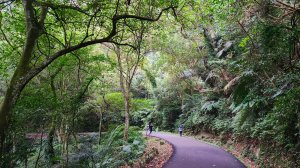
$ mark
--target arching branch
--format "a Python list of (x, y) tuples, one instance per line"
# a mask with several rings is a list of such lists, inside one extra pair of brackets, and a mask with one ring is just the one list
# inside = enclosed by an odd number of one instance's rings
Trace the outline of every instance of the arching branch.
[[(61, 50), (48, 57), (44, 62), (35, 68), (29, 71), (25, 77), (22, 79), (24, 79), (22, 83), (19, 83), (24, 86), (19, 86), (22, 88), (34, 77), (38, 74), (55, 60), (60, 57), (67, 54), (82, 48), (92, 45), (106, 42), (111, 43), (117, 43), (111, 40), (117, 33), (117, 24), (119, 20), (128, 19), (135, 19), (143, 21), (147, 21), (154, 22), (159, 20), (163, 12), (177, 7), (171, 6), (161, 10), (159, 14), (156, 18), (151, 18), (133, 15), (126, 15), (128, 14), (122, 15), (117, 15), (112, 18), (112, 29), (109, 34), (109, 35), (101, 39), (99, 39), (83, 42), (78, 44)], [(134, 46), (127, 44), (121, 44), (123, 45), (127, 45), (133, 47), (135, 47)]]

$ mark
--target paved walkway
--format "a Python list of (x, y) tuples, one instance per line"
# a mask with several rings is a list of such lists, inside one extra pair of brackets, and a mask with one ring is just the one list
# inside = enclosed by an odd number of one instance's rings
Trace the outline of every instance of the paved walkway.
[(174, 148), (174, 153), (170, 159), (164, 167), (167, 168), (246, 168), (242, 163), (233, 156), (225, 151), (221, 149), (211, 145), (202, 142), (189, 137), (181, 137), (177, 135), (165, 133), (153, 133), (152, 135), (166, 140), (172, 144)]

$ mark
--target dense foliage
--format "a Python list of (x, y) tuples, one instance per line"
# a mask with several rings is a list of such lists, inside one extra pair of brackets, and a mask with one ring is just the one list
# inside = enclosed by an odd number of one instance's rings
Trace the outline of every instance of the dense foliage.
[[(245, 151), (254, 148), (261, 150), (252, 154), (251, 158), (263, 167), (298, 167), (300, 163), (299, 158), (300, 133), (299, 120), (299, 73), (299, 30), (298, 21), (299, 15), (295, 11), (299, 9), (292, 2), (282, 1), (224, 2), (220, 3), (208, 1), (202, 4), (193, 3), (180, 11), (185, 17), (181, 18), (179, 25), (167, 24), (171, 31), (158, 34), (154, 38), (157, 58), (151, 66), (152, 73), (157, 75), (158, 88), (152, 89), (157, 100), (157, 108), (160, 112), (154, 115), (154, 121), (164, 129), (176, 131), (179, 124), (184, 124), (186, 129), (195, 134), (203, 132), (208, 132), (221, 137), (226, 141), (233, 139), (236, 143), (243, 141), (249, 144)], [(199, 15), (198, 18), (189, 18), (192, 16)], [(189, 11), (192, 7), (193, 11)]]
[[(246, 154), (263, 167), (300, 167), (300, 97), (300, 76), (299, 72), (300, 48), (299, 16), (300, 5), (297, 1), (277, 0), (220, 1), (212, 0), (167, 0), (108, 1), (64, 0), (46, 1), (42, 0), (0, 1), (0, 143), (0, 167), (49, 167), (54, 166), (77, 167), (117, 167), (123, 165), (130, 165), (142, 154), (144, 147), (144, 139), (139, 131), (144, 130), (147, 123), (152, 122), (156, 130), (176, 131), (179, 124), (184, 124), (184, 130), (196, 135), (207, 132), (220, 137), (224, 141), (243, 142), (247, 144)], [(257, 151), (250, 154), (252, 148)]]

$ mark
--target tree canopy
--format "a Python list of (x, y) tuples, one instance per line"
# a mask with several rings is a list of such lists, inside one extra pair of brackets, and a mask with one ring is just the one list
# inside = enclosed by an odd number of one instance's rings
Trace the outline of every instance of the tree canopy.
[(228, 0), (224, 1), (208, 0), (101, 0), (1, 0), (0, 6), (0, 167), (47, 167), (56, 166), (73, 167), (85, 165), (92, 167), (118, 167), (124, 165), (131, 165), (142, 154), (145, 147), (145, 138), (139, 133), (151, 122), (156, 130), (175, 131), (181, 123), (191, 135), (208, 133), (234, 145), (242, 142), (245, 146), (244, 155), (250, 158), (262, 167), (300, 167), (299, 149), (300, 141), (299, 88), (300, 48), (299, 15), (300, 5), (298, 1), (278, 0), (250, 0), (246, 1)]

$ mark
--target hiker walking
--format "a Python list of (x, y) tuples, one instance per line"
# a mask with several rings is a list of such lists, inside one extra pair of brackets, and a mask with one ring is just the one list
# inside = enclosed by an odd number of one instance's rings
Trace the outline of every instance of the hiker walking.
[(180, 124), (178, 129), (180, 137), (181, 135), (182, 137), (183, 128), (183, 124)]
[(151, 134), (153, 130), (153, 126), (151, 122), (149, 122), (148, 128), (149, 132), (149, 136)]

